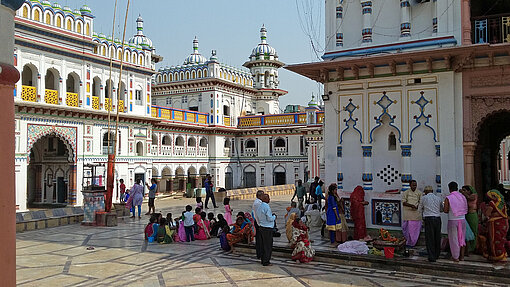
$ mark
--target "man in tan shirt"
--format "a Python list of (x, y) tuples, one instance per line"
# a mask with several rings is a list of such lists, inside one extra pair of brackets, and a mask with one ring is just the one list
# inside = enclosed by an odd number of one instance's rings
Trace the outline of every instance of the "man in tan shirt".
[(402, 200), (403, 206), (403, 220), (402, 229), (404, 236), (406, 239), (406, 245), (410, 247), (414, 247), (419, 237), (421, 231), (422, 219), (421, 215), (418, 209), (422, 194), (420, 190), (417, 189), (417, 183), (415, 180), (411, 180), (410, 185), (410, 189), (406, 190), (403, 195)]

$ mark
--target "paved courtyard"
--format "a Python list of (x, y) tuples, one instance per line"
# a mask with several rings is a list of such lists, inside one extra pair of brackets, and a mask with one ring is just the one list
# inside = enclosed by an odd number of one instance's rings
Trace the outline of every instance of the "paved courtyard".
[[(468, 281), (457, 278), (447, 278), (418, 274), (354, 267), (316, 262), (308, 264), (297, 264), (286, 258), (273, 258), (271, 267), (263, 267), (253, 255), (237, 253), (233, 254), (226, 254), (220, 251), (218, 239), (163, 245), (154, 243), (148, 244), (143, 240), (143, 229), (148, 220), (147, 215), (140, 220), (126, 219), (120, 220), (117, 227), (89, 227), (78, 225), (72, 225), (17, 234), (17, 281), (19, 286), (261, 286), (265, 285), (282, 286), (473, 286), (497, 286), (493, 283)], [(180, 214), (186, 204), (193, 204), (195, 199), (164, 199), (156, 201), (157, 211), (171, 212), (175, 215)], [(271, 205), (279, 217), (278, 226), (284, 232), (283, 216), (290, 196), (280, 196), (272, 198)], [(235, 213), (251, 209), (252, 200), (230, 202)], [(313, 236), (315, 248), (331, 248), (326, 240), (321, 240), (319, 231), (314, 231)], [(276, 245), (286, 245), (286, 239), (283, 233), (281, 238), (276, 241)], [(221, 204), (221, 208), (209, 211), (224, 212)]]

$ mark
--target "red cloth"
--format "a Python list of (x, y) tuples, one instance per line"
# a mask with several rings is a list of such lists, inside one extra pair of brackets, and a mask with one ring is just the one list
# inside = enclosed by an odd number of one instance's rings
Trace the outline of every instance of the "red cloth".
[(354, 230), (354, 239), (357, 240), (365, 238), (367, 234), (366, 231), (366, 226), (364, 208), (363, 201), (364, 203), (364, 190), (362, 186), (357, 186), (354, 191), (350, 196), (350, 211), (351, 217), (354, 222), (355, 227)]

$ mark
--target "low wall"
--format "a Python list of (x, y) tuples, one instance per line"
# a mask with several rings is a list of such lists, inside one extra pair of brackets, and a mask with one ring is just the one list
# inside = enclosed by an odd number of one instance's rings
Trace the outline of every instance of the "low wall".
[(83, 220), (83, 211), (82, 207), (68, 207), (64, 208), (59, 208), (24, 212), (20, 212), (16, 213), (16, 232), (21, 232), (39, 229), (42, 229), (64, 225), (79, 223)]
[(261, 190), (267, 193), (271, 196), (278, 195), (293, 195), (295, 190), (295, 184), (287, 184), (285, 185), (269, 186), (263, 187), (249, 188), (230, 190), (227, 191), (227, 196), (232, 200), (255, 199), (257, 191)]

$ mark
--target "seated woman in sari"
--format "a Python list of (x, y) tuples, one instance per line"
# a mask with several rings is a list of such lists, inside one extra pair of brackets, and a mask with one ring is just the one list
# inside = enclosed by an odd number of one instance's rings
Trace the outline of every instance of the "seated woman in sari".
[(206, 220), (206, 214), (205, 212), (201, 212), (200, 214), (200, 218), (197, 223), (198, 228), (198, 232), (196, 236), (195, 234), (195, 239), (200, 240), (206, 240), (211, 238), (210, 231), (209, 221)]
[(289, 243), (293, 244), (292, 240), (293, 240), (292, 224), (293, 224), (296, 218), (298, 218), (297, 214), (295, 213), (291, 213), (288, 218), (286, 224), (286, 235), (289, 242)]
[(488, 206), (485, 210), (485, 214), (488, 218), (487, 227), (488, 231), (486, 240), (487, 244), (487, 248), (483, 255), (491, 262), (506, 262), (507, 258), (507, 253), (505, 248), (506, 238), (509, 226), (508, 225), (508, 218), (506, 205), (503, 197), (499, 191), (494, 189), (487, 193), (487, 197), (491, 200)]
[[(247, 243), (248, 237), (249, 237), (251, 233), (251, 229), (249, 225), (243, 223), (245, 223), (244, 217), (238, 216), (236, 220), (230, 233), (226, 235), (227, 240), (233, 252), (234, 250), (234, 245), (239, 242), (243, 241)], [(242, 227), (243, 225), (244, 224), (244, 227)]]
[(315, 254), (315, 250), (311, 246), (309, 239), (308, 229), (306, 225), (299, 219), (301, 218), (296, 217), (292, 224), (292, 244), (291, 248), (293, 248), (292, 256), (292, 260), (294, 260), (298, 263), (304, 263), (312, 261)]
[(158, 229), (157, 236), (157, 242), (161, 244), (166, 244), (174, 242), (173, 237), (175, 230), (171, 230), (169, 226), (166, 221), (166, 218), (162, 218), (160, 221), (160, 225)]
[(251, 231), (247, 232), (247, 239), (248, 243), (252, 243), (255, 237), (256, 233), (255, 225), (254, 224), (254, 220), (250, 213), (246, 212), (245, 212), (244, 216), (246, 224), (248, 224), (250, 228), (250, 230)]

